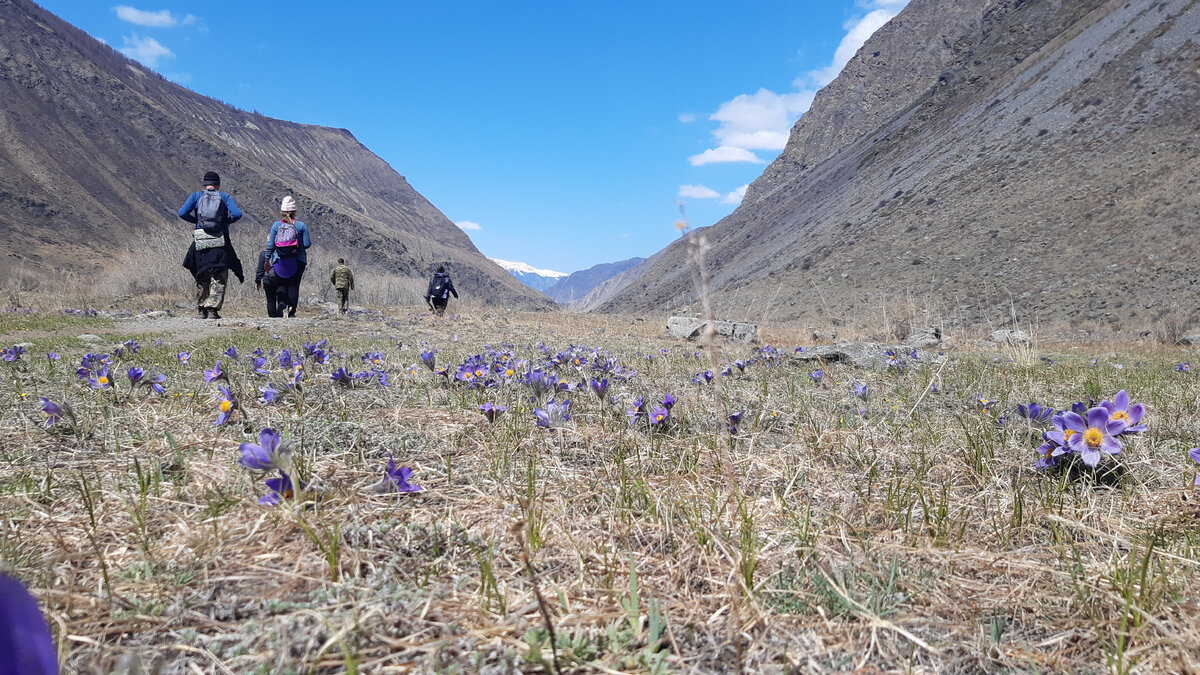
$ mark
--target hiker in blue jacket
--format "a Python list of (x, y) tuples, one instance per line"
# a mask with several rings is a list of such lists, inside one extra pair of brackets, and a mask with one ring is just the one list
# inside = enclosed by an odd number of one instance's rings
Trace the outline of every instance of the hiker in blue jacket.
[(280, 219), (274, 222), (271, 228), (267, 244), (267, 249), (273, 269), (279, 280), (280, 294), (286, 296), (287, 317), (294, 317), (299, 299), (299, 288), (303, 274), (307, 265), (307, 250), (311, 245), (309, 230), (303, 222), (296, 220), (296, 202), (291, 195), (283, 197), (280, 209)]
[(198, 203), (205, 192), (216, 192), (224, 208), (224, 216), (217, 224), (222, 228), (227, 229), (228, 225), (238, 221), (243, 214), (231, 195), (220, 191), (220, 177), (217, 172), (209, 171), (204, 174), (202, 191), (193, 192), (178, 211), (178, 217), (190, 223), (195, 224), (197, 228), (202, 228), (204, 223), (198, 222), (200, 215), (197, 211)]
[(180, 218), (195, 225), (193, 232), (193, 241), (184, 264), (193, 274), (196, 283), (198, 319), (220, 318), (218, 311), (223, 304), (229, 269), (234, 269), (240, 283), (243, 278), (240, 264), (229, 237), (228, 226), (241, 218), (242, 213), (231, 196), (220, 191), (220, 175), (210, 170), (203, 175), (203, 190), (192, 193), (178, 212)]

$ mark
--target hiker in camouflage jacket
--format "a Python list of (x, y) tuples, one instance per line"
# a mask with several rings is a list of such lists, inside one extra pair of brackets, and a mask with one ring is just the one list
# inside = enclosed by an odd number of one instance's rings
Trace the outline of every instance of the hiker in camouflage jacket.
[(350, 290), (354, 290), (354, 279), (353, 274), (349, 267), (345, 265), (345, 260), (339, 257), (337, 266), (331, 271), (330, 278), (330, 282), (334, 285), (339, 297), (339, 310), (344, 315), (348, 310), (349, 304), (348, 300)]

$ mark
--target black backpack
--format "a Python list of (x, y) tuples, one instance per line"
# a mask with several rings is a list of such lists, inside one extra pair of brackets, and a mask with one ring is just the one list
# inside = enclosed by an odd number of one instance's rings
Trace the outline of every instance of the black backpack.
[(219, 191), (215, 190), (204, 190), (200, 195), (195, 208), (198, 226), (211, 235), (216, 236), (222, 233), (228, 216), (227, 207)]
[(439, 273), (435, 275), (433, 282), (432, 291), (429, 297), (440, 298), (446, 298), (448, 294), (447, 285), (446, 283), (449, 279), (448, 275)]

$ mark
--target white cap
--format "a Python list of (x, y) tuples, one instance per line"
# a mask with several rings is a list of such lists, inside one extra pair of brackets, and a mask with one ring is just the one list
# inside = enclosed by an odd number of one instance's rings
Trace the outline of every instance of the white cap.
[(296, 211), (296, 203), (293, 197), (289, 195), (284, 197), (281, 203), (280, 208), (281, 212), (291, 212)]

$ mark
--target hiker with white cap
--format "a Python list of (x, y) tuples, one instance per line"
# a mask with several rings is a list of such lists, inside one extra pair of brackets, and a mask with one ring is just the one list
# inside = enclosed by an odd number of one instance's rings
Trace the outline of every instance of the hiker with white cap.
[(308, 261), (306, 251), (311, 245), (308, 228), (303, 222), (296, 220), (296, 201), (290, 194), (282, 199), (280, 209), (280, 219), (274, 222), (271, 228), (266, 249), (274, 272), (279, 280), (279, 286), (286, 299), (286, 305), (289, 317), (294, 317), (299, 300), (299, 286)]

